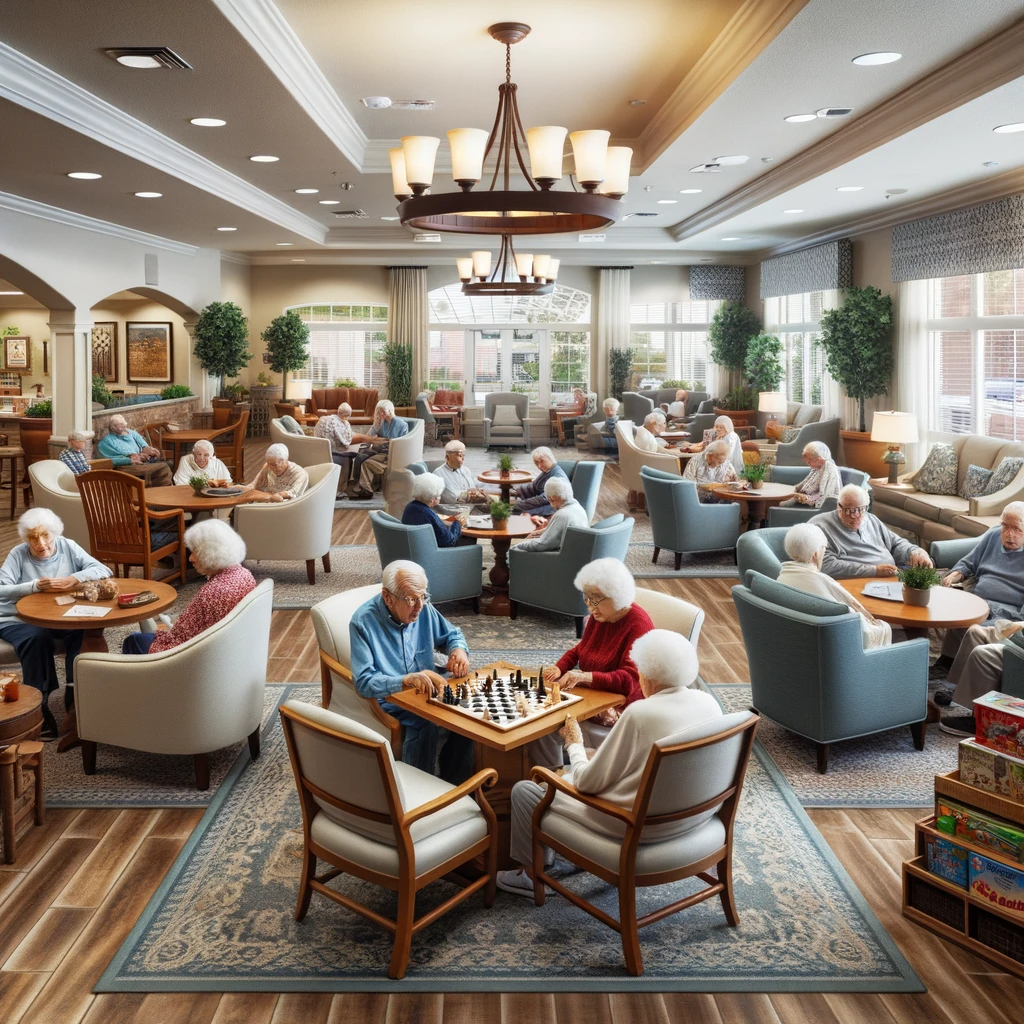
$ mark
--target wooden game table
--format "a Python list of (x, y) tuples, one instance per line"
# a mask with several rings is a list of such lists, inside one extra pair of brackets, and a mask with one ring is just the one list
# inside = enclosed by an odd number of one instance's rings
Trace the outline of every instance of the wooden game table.
[(510, 502), (511, 488), (532, 482), (533, 476), (530, 472), (523, 470), (512, 470), (506, 475), (501, 474), (498, 470), (488, 470), (479, 474), (477, 478), (479, 482), (492, 485), (496, 484), (500, 487), (501, 495), (501, 500), (507, 503)]
[[(495, 811), (498, 825), (498, 868), (503, 869), (519, 866), (512, 862), (509, 852), (511, 828), (511, 791), (516, 782), (529, 778), (532, 765), (527, 754), (526, 744), (561, 729), (570, 714), (581, 722), (624, 702), (620, 694), (577, 686), (571, 692), (582, 699), (562, 708), (556, 707), (541, 717), (510, 729), (500, 729), (482, 721), (476, 721), (409, 688), (388, 696), (388, 701), (411, 712), (428, 721), (472, 740), (475, 746), (474, 771), (493, 767), (498, 773), (498, 782), (487, 794), (488, 801)], [(519, 669), (526, 675), (537, 676), (540, 666), (523, 666), (505, 662), (494, 662), (473, 670), (473, 674), (507, 676)], [(469, 676), (448, 680), (453, 689)]]
[(748, 518), (748, 529), (753, 530), (759, 528), (762, 520), (766, 517), (768, 506), (778, 504), (795, 496), (796, 492), (793, 486), (786, 484), (766, 482), (758, 489), (734, 489), (728, 484), (718, 484), (710, 486), (712, 493), (720, 498), (745, 504)]
[[(521, 539), (536, 529), (529, 515), (514, 515), (507, 518), (504, 528), (481, 528), (463, 527), (462, 535), (470, 538), (490, 540), (495, 556), (495, 561), (489, 573), (491, 600), (485, 604), (483, 611), (486, 615), (510, 617), (509, 586), (509, 574), (507, 555), (513, 539)], [(450, 521), (450, 517), (446, 517), (446, 521)]]

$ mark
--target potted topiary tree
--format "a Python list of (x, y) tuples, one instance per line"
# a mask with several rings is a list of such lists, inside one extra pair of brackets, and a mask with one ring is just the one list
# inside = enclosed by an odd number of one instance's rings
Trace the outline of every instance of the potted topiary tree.
[[(743, 375), (750, 339), (760, 334), (762, 325), (758, 315), (739, 302), (724, 302), (715, 313), (709, 326), (708, 336), (711, 343), (711, 358), (715, 363), (731, 372), (735, 381), (735, 374)], [(739, 387), (734, 387), (727, 396), (721, 407), (715, 409), (716, 413), (730, 415), (735, 425), (744, 425), (756, 416), (756, 400), (749, 403), (750, 389), (743, 390)]]
[[(218, 394), (223, 397), (225, 377), (235, 377), (246, 366), (252, 355), (247, 346), (248, 326), (241, 308), (234, 303), (215, 301), (206, 306), (201, 312), (194, 329), (195, 340), (193, 353), (207, 373), (218, 378)], [(226, 403), (229, 408), (234, 403), (229, 399), (214, 399), (214, 406)]]
[(629, 389), (631, 382), (634, 350), (628, 347), (623, 349), (612, 349), (609, 355), (610, 395), (621, 402), (623, 392)]
[(859, 401), (859, 430), (842, 430), (845, 465), (875, 474), (885, 444), (880, 442), (871, 442), (866, 423), (865, 400), (887, 392), (893, 365), (891, 334), (892, 320), (892, 299), (874, 286), (847, 289), (842, 306), (825, 312), (821, 319), (821, 343), (826, 355), (826, 369), (848, 396)]
[(409, 409), (413, 404), (412, 351), (412, 346), (399, 341), (389, 341), (383, 351), (388, 397), (395, 407)]
[(274, 319), (261, 335), (270, 356), (270, 366), (271, 370), (282, 374), (282, 398), (286, 397), (287, 387), (287, 373), (304, 367), (308, 359), (309, 327), (293, 309)]

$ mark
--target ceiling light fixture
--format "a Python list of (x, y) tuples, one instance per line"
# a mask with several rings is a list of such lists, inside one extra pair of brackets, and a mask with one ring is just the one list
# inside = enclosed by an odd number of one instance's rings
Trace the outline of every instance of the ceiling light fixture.
[(735, 155), (731, 156), (722, 156), (714, 158), (713, 162), (721, 166), (736, 166), (741, 165), (747, 162), (749, 157), (745, 155)]
[(659, 265), (664, 264), (665, 260), (653, 260), (649, 261), (651, 265)]
[(24, 291), (4, 290), (0, 292), (0, 296), (10, 296), (23, 295)]
[(898, 52), (884, 51), (861, 54), (851, 60), (854, 64), (862, 66), (875, 66), (893, 63), (901, 59), (902, 55)]
[(232, 232), (237, 231), (237, 227), (223, 226), (215, 229), (220, 232)]
[(319, 205), (337, 205), (342, 201), (335, 199), (327, 199), (318, 201)]
[(318, 194), (320, 189), (312, 188), (300, 188), (293, 191), (297, 194), (303, 195), (312, 194)]
[(226, 120), (218, 118), (202, 117), (190, 118), (190, 124), (203, 127), (220, 127), (226, 125)]
[(492, 253), (488, 250), (473, 251), (469, 257), (456, 257), (457, 272), (463, 284), (462, 293), (472, 295), (538, 295), (551, 294), (561, 261), (548, 255), (536, 254), (515, 254), (512, 234), (503, 234), (497, 261), (492, 265)]
[(291, 246), (295, 243), (287, 242), (279, 242), (274, 244), (276, 244), (276, 246)]
[(804, 209), (793, 208), (791, 209), (787, 209), (783, 210), (783, 213), (788, 214), (799, 214), (805, 212)]
[(863, 190), (863, 186), (843, 186), (835, 188), (837, 192), (858, 192)]
[(669, 205), (676, 204), (679, 200), (671, 199), (661, 199), (656, 202), (660, 205)]
[(360, 102), (369, 109), (386, 109), (392, 105), (392, 100), (386, 96), (371, 96), (367, 97), (363, 97)]
[(380, 220), (391, 222), (398, 221), (400, 218), (397, 216), (381, 216)]
[(783, 120), (788, 123), (803, 123), (813, 121), (817, 119), (817, 114), (810, 113), (808, 114), (797, 114), (786, 116)]
[(251, 162), (264, 163), (269, 163), (278, 162), (280, 158), (272, 155), (254, 155), (249, 158)]
[(741, 240), (741, 236), (728, 236), (721, 239), (724, 242), (728, 242), (737, 241)]
[(96, 180), (102, 178), (101, 174), (93, 172), (70, 172), (66, 175), (70, 178), (81, 180)]
[(138, 198), (150, 199), (151, 198), (158, 198), (162, 197), (162, 193), (150, 191), (141, 191), (133, 193)]
[(638, 107), (642, 106), (646, 104), (646, 100), (642, 99), (632, 99), (628, 101), (630, 106), (634, 107)]
[(293, 258), (290, 262), (297, 263), (304, 263), (307, 261), (303, 258)]
[(123, 66), (135, 69), (173, 68), (178, 69), (191, 70), (191, 66), (174, 51), (166, 47), (125, 47), (105, 50), (106, 54)]
[(688, 195), (693, 194), (698, 194), (702, 192), (702, 189), (696, 188), (689, 188), (680, 190), (680, 194)]
[(999, 166), (999, 163), (996, 161), (986, 161), (981, 165), (988, 168)]
[(437, 101), (425, 99), (415, 99), (411, 100), (396, 100), (392, 102), (392, 108), (396, 110), (403, 110), (426, 111), (434, 109)]
[(1019, 122), (1017, 123), (1009, 123), (997, 126), (992, 130), (996, 133), (1005, 134), (1015, 133), (1024, 131), (1024, 122)]

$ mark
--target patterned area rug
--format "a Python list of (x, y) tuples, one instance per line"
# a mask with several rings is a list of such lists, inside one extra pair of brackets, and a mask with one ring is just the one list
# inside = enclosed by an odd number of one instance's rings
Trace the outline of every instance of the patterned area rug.
[[(934, 800), (934, 776), (955, 770), (958, 762), (958, 738), (942, 732), (936, 723), (928, 727), (924, 752), (914, 749), (909, 728), (902, 728), (831, 745), (828, 772), (824, 775), (817, 773), (815, 745), (810, 741), (763, 717), (758, 731), (758, 740), (789, 782), (803, 807), (928, 807)], [(752, 704), (749, 684), (712, 684), (707, 687), (727, 712), (743, 710)]]
[[(626, 976), (618, 936), (554, 895), (543, 908), (499, 890), (493, 909), (483, 909), (479, 894), (415, 936), (408, 973), (401, 983), (386, 978), (391, 945), (389, 934), (317, 896), (304, 923), (293, 921), (301, 848), (300, 811), (279, 720), (275, 715), (264, 732), (264, 756), (251, 765), (241, 756), (165, 880), (94, 990), (101, 992), (220, 991), (780, 991), (921, 992), (924, 988), (801, 808), (774, 763), (759, 750), (751, 762), (735, 840), (735, 881), (742, 922), (736, 930), (726, 926), (718, 900), (709, 901), (643, 930), (644, 976)], [(562, 862), (559, 866), (567, 884), (616, 915), (616, 890)], [(331, 883), (386, 915), (394, 914), (394, 895), (345, 875)], [(640, 892), (641, 914), (693, 889), (688, 882)], [(419, 895), (418, 909), (421, 914), (453, 893), (449, 883), (438, 882)], [(286, 696), (315, 703), (318, 687), (293, 687)]]

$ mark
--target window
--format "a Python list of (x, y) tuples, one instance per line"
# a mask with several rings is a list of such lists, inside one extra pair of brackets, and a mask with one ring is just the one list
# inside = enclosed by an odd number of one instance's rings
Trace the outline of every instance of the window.
[(953, 433), (977, 433), (1008, 440), (1024, 440), (1024, 268), (932, 280), (928, 282), (927, 323), (929, 344), (930, 428)]
[(339, 379), (355, 380), (356, 386), (383, 389), (386, 381), (383, 359), (383, 351), (386, 341), (387, 306), (355, 304), (312, 304), (291, 307), (310, 327), (309, 359), (304, 370), (315, 387), (330, 387)]
[(703, 301), (633, 304), (630, 308), (630, 345), (634, 351), (633, 373), (635, 386), (643, 389), (659, 387), (664, 380), (685, 380), (694, 390), (707, 390), (709, 386), (709, 364), (707, 332), (710, 321), (719, 305), (717, 301)]
[(458, 383), (460, 388), (465, 378), (465, 333), (461, 331), (429, 331), (429, 365), (428, 369), (430, 389), (435, 390), (434, 385), (444, 386), (453, 383)]
[(818, 405), (822, 403), (822, 388), (825, 369), (825, 354), (820, 342), (820, 320), (825, 307), (825, 292), (819, 291), (768, 298), (765, 303), (765, 331), (779, 337), (783, 346), (784, 379), (780, 386), (790, 402), (803, 402)]

